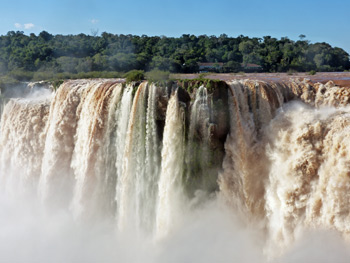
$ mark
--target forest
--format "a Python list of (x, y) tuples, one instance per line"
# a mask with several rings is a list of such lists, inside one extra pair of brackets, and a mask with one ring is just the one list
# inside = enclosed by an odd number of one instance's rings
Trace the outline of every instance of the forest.
[(263, 72), (345, 71), (350, 69), (349, 54), (339, 47), (333, 47), (327, 43), (311, 43), (307, 40), (305, 35), (300, 35), (299, 40), (294, 41), (285, 36), (279, 39), (268, 36), (261, 38), (251, 38), (246, 36), (230, 37), (225, 34), (219, 36), (195, 35), (185, 34), (180, 37), (123, 35), (103, 32), (100, 36), (96, 34), (88, 35), (84, 34), (72, 35), (53, 35), (45, 31), (38, 34), (25, 35), (22, 31), (12, 31), (0, 36), (0, 82), (55, 79), (59, 78), (84, 77), (122, 77), (127, 71), (136, 70), (147, 72), (154, 70), (164, 71), (174, 73), (195, 73), (199, 71), (199, 63), (220, 63), (221, 67), (215, 70), (220, 73), (237, 72), (244, 71), (244, 65), (250, 63), (259, 65)]

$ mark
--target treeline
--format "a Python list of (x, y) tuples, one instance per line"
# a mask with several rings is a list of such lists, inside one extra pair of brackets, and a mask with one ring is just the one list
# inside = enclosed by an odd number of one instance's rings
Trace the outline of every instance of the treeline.
[(106, 75), (115, 76), (134, 69), (148, 71), (156, 69), (176, 73), (191, 73), (199, 71), (198, 62), (224, 63), (217, 71), (224, 72), (236, 72), (244, 70), (241, 66), (248, 63), (259, 64), (264, 72), (314, 71), (342, 71), (350, 69), (349, 54), (339, 47), (333, 47), (326, 43), (311, 43), (302, 37), (297, 42), (285, 37), (278, 39), (267, 36), (260, 38), (250, 38), (242, 35), (237, 37), (230, 37), (224, 34), (218, 36), (205, 36), (183, 35), (179, 38), (160, 36), (153, 36), (117, 35), (103, 32), (101, 36), (92, 36), (83, 34), (75, 35), (53, 35), (43, 30), (39, 35), (32, 34), (28, 36), (20, 31), (11, 31), (0, 37), (0, 74), (10, 76), (16, 79), (44, 79), (59, 74), (63, 76), (77, 75), (98, 76), (102, 71)]

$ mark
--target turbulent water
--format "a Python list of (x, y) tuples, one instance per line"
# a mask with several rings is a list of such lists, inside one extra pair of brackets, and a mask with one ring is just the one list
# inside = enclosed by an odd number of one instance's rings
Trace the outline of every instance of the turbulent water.
[[(4, 219), (26, 226), (27, 222), (35, 222), (28, 225), (52, 246), (71, 237), (68, 233), (73, 232), (77, 243), (97, 237), (89, 257), (77, 257), (88, 261), (109, 260), (160, 262), (215, 261), (217, 254), (222, 261), (261, 262), (268, 260), (298, 262), (298, 244), (308, 243), (312, 250), (323, 246), (312, 241), (320, 237), (339, 245), (337, 254), (328, 260), (349, 261), (349, 244), (345, 243), (350, 236), (350, 110), (350, 93), (347, 88), (337, 87), (334, 83), (318, 84), (295, 80), (282, 83), (268, 83), (249, 80), (227, 82), (215, 88), (203, 85), (189, 92), (175, 84), (166, 87), (144, 82), (139, 85), (127, 84), (112, 80), (75, 80), (64, 82), (56, 92), (39, 98), (11, 99), (2, 110), (0, 144), (1, 203), (5, 210), (2, 224), (10, 229), (14, 226)], [(23, 207), (32, 207), (27, 211), (35, 211), (34, 219), (25, 212), (26, 221), (17, 221), (11, 205), (18, 205), (17, 200), (33, 200)], [(41, 231), (40, 224), (47, 225), (47, 216), (52, 221), (48, 236)], [(38, 239), (34, 251), (48, 250)], [(28, 251), (28, 258), (45, 261), (34, 253)], [(94, 246), (106, 248), (105, 257), (101, 256)], [(1, 243), (7, 236), (5, 228), (0, 228)], [(75, 223), (95, 230), (76, 230)], [(10, 261), (25, 260), (19, 256), (12, 257), (4, 253)], [(61, 252), (69, 254), (70, 242)], [(134, 249), (140, 257), (126, 252)], [(200, 256), (201, 247), (209, 251)], [(115, 254), (111, 252), (114, 245), (119, 252)], [(72, 262), (78, 258), (61, 258)], [(30, 238), (19, 231), (18, 236)], [(96, 230), (102, 224), (105, 228)], [(56, 238), (57, 232), (64, 232)]]

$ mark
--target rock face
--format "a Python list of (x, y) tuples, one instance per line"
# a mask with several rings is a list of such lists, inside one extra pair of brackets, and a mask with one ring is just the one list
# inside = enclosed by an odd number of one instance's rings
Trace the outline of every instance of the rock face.
[(218, 189), (217, 180), (217, 171), (221, 169), (224, 153), (224, 145), (229, 129), (228, 94), (229, 87), (226, 82), (220, 81), (209, 81), (205, 82), (199, 81), (184, 81), (175, 83), (168, 83), (168, 85), (158, 86), (157, 117), (157, 124), (159, 137), (162, 138), (164, 129), (167, 106), (172, 93), (176, 91), (179, 102), (185, 109), (185, 114), (184, 118), (186, 147), (184, 175), (185, 187), (189, 196), (193, 196), (197, 190), (200, 190), (212, 192)]

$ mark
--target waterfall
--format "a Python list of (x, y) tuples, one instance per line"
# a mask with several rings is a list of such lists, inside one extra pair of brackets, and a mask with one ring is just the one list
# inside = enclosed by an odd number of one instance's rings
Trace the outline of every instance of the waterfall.
[(67, 205), (71, 201), (74, 183), (74, 176), (71, 167), (71, 161), (74, 149), (74, 137), (76, 130), (78, 119), (76, 114), (78, 106), (81, 100), (81, 93), (86, 82), (71, 81), (63, 84), (57, 91), (51, 103), (48, 119), (48, 124), (46, 130), (46, 138), (44, 142), (44, 148), (42, 165), (38, 191), (41, 200), (49, 205), (55, 204), (61, 206)]
[(117, 217), (119, 229), (125, 229), (129, 224), (133, 226), (137, 224), (136, 211), (136, 203), (138, 200), (139, 185), (140, 181), (138, 180), (144, 173), (144, 167), (143, 162), (145, 158), (145, 139), (144, 135), (145, 133), (145, 123), (146, 119), (145, 112), (146, 104), (147, 86), (144, 84), (139, 86), (134, 99), (130, 115), (128, 128), (126, 138), (124, 155), (122, 168), (122, 172), (118, 179), (116, 200), (117, 202)]
[(209, 131), (211, 115), (208, 103), (208, 95), (206, 87), (200, 86), (196, 92), (196, 96), (191, 108), (190, 122), (188, 134), (188, 140), (186, 154), (186, 173), (187, 171), (186, 180), (186, 185), (196, 187), (196, 182), (202, 179), (197, 177), (207, 177), (204, 175), (208, 170), (208, 165), (210, 162), (210, 158), (209, 141), (210, 131)]
[(125, 146), (125, 140), (127, 133), (128, 126), (130, 114), (132, 103), (132, 86), (128, 86), (124, 91), (116, 116), (117, 127), (116, 134), (116, 139), (115, 143), (117, 159), (116, 157), (116, 165), (118, 177), (121, 176), (122, 172), (122, 165), (124, 156)]
[(337, 86), (332, 82), (314, 84), (307, 80), (294, 80), (270, 83), (252, 80), (246, 80), (200, 84), (194, 79), (192, 88), (175, 81), (159, 84), (145, 82), (124, 84), (118, 79), (66, 80), (52, 95), (41, 98), (9, 99), (2, 111), (0, 133), (0, 189), (11, 197), (37, 195), (43, 208), (68, 213), (77, 222), (107, 222), (117, 226), (115, 231), (122, 237), (131, 230), (139, 235), (162, 242), (182, 227), (184, 215), (198, 211), (213, 201), (222, 204), (244, 220), (247, 227), (257, 226), (264, 241), (262, 245), (269, 255), (286, 251), (307, 229), (333, 229), (345, 237), (350, 237), (350, 179), (349, 175), (350, 93), (347, 88)]
[(145, 172), (142, 184), (141, 185), (141, 193), (140, 198), (139, 209), (141, 210), (140, 214), (143, 226), (150, 231), (154, 231), (154, 226), (155, 218), (158, 188), (157, 184), (159, 179), (160, 161), (160, 144), (157, 131), (156, 116), (156, 109), (158, 98), (157, 87), (152, 83), (149, 88), (148, 104), (146, 115), (146, 140), (145, 144), (146, 148), (145, 165)]
[(133, 99), (132, 95), (133, 87), (129, 85), (124, 91), (122, 98), (117, 111), (116, 118), (117, 127), (116, 134), (115, 146), (116, 150), (116, 164), (115, 162), (116, 170), (116, 179), (117, 177), (115, 199), (117, 203), (118, 211), (117, 209), (117, 217), (120, 217), (120, 212), (118, 212), (121, 208), (122, 204), (120, 200), (122, 196), (124, 188), (123, 187), (123, 180), (126, 180), (122, 177), (123, 173), (123, 162), (125, 154), (125, 148), (126, 142), (127, 132), (132, 104), (132, 99)]
[[(127, 132), (121, 173), (118, 178), (116, 199), (117, 203), (117, 217), (119, 229), (135, 226), (139, 227), (147, 232), (152, 232), (154, 223), (157, 188), (158, 173), (160, 163), (159, 158), (159, 152), (160, 150), (155, 119), (157, 96), (157, 87), (153, 85), (148, 86), (148, 83), (142, 83), (139, 87), (135, 95), (130, 115), (129, 125)], [(118, 160), (118, 165), (120, 165), (120, 160)]]
[(162, 158), (161, 171), (159, 181), (159, 191), (156, 223), (157, 225), (157, 236), (161, 237), (165, 236), (173, 224), (176, 224), (185, 208), (186, 203), (185, 203), (182, 185), (184, 154), (184, 109), (179, 104), (177, 93), (174, 93), (169, 101), (166, 114), (166, 122), (164, 130), (163, 145), (161, 156)]
[(23, 193), (36, 191), (37, 184), (39, 180), (43, 154), (45, 135), (45, 129), (47, 124), (49, 108), (49, 104), (47, 100), (41, 100), (13, 99), (8, 102), (4, 110), (1, 121), (0, 156), (0, 169), (1, 189), (5, 187), (7, 192), (14, 195), (19, 192)]
[(104, 142), (107, 126), (109, 105), (114, 96), (115, 92), (120, 93), (119, 86), (116, 88), (113, 82), (102, 82), (97, 81), (88, 84), (83, 91), (81, 97), (81, 101), (77, 109), (77, 114), (79, 118), (76, 130), (75, 143), (71, 166), (74, 172), (76, 181), (72, 205), (73, 212), (76, 217), (94, 217), (99, 215), (99, 213), (104, 213), (106, 202), (101, 202), (104, 182), (106, 180), (105, 175), (105, 164), (103, 160), (109, 156), (102, 156)]
[[(116, 206), (115, 198), (116, 190), (116, 184), (118, 176), (117, 172), (116, 159), (119, 154), (117, 146), (117, 142), (121, 142), (123, 140), (119, 137), (118, 139), (118, 131), (119, 125), (118, 121), (119, 113), (119, 106), (122, 105), (121, 103), (123, 91), (124, 89), (122, 83), (118, 83), (110, 87), (114, 89), (107, 109), (108, 114), (108, 118), (106, 121), (106, 131), (103, 136), (104, 136), (101, 150), (102, 150), (99, 154), (100, 160), (103, 164), (101, 169), (104, 169), (104, 176), (102, 179), (101, 194), (103, 199), (99, 201), (105, 203), (105, 213), (109, 214), (109, 216), (113, 218), (115, 214)], [(130, 88), (126, 88), (127, 91), (124, 93), (129, 93)], [(103, 174), (103, 170), (99, 172)]]
[(271, 90), (272, 94), (268, 97), (263, 86), (257, 85), (253, 82), (239, 82), (237, 81), (232, 83), (228, 91), (229, 101), (230, 123), (230, 132), (225, 144), (225, 158), (223, 164), (223, 171), (220, 175), (219, 182), (221, 192), (230, 203), (239, 210), (245, 211), (249, 211), (255, 216), (264, 217), (264, 181), (267, 168), (266, 159), (264, 152), (265, 143), (263, 139), (259, 139), (262, 135), (264, 126), (272, 119), (272, 113), (277, 105), (272, 104), (271, 98), (277, 98), (276, 90)]
[(348, 107), (339, 109), (329, 108), (313, 109), (301, 104), (293, 104), (285, 107), (271, 123), (268, 129), (269, 139), (268, 156), (271, 162), (266, 193), (266, 206), (271, 239), (283, 248), (291, 244), (304, 226), (316, 227), (334, 228), (347, 235), (350, 234), (349, 224), (350, 220), (350, 197), (349, 192), (350, 188), (349, 167), (350, 159), (348, 155), (349, 149), (349, 123), (350, 112)]

